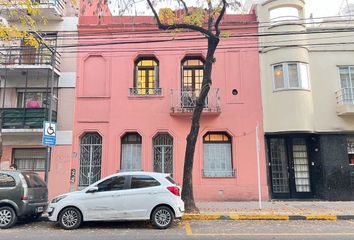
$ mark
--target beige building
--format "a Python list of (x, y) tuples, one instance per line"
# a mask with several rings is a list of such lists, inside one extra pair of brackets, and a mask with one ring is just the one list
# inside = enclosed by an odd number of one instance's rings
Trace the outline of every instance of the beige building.
[(259, 21), (259, 37), (264, 127), (267, 149), (267, 155), (269, 168), (268, 175), (271, 198), (311, 198), (331, 200), (348, 200), (354, 198), (354, 63), (354, 20), (350, 14), (320, 19), (305, 19), (306, 1), (302, 0), (269, 0), (254, 5)]
[[(70, 1), (58, 0), (36, 0), (35, 2), (40, 10), (40, 15), (48, 20), (48, 24), (41, 24), (37, 25), (38, 39), (43, 38), (45, 43), (36, 48), (25, 45), (23, 40), (15, 40), (10, 43), (3, 43), (0, 53), (0, 86), (1, 129), (3, 152), (0, 162), (0, 169), (7, 169), (11, 163), (17, 164), (18, 169), (38, 171), (44, 177), (47, 149), (42, 143), (42, 133), (43, 121), (49, 121), (50, 103), (52, 107), (52, 120), (57, 123), (56, 136), (56, 146), (51, 148), (49, 167), (49, 182), (50, 196), (70, 190), (56, 187), (54, 192), (50, 189), (52, 184), (59, 186), (69, 186), (73, 120), (76, 73), (76, 57), (75, 48), (65, 49), (65, 45), (77, 45), (77, 10), (73, 8)], [(8, 9), (1, 8), (1, 17), (5, 19), (11, 24), (17, 24), (20, 29), (21, 27), (16, 18), (9, 16)], [(51, 94), (51, 86), (53, 86), (53, 94)], [(18, 4), (13, 6), (17, 8)], [(58, 184), (58, 182), (67, 184)]]

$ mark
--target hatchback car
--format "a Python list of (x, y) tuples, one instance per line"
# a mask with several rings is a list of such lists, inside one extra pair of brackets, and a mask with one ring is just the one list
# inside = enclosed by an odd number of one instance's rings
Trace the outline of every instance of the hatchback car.
[(28, 220), (33, 220), (39, 218), (48, 205), (48, 191), (45, 183), (35, 172), (15, 171), (0, 171), (0, 228), (9, 228), (15, 224), (18, 218), (22, 218)]
[(175, 183), (169, 174), (145, 172), (122, 172), (107, 177), (95, 183), (80, 191), (64, 194), (57, 197), (52, 200), (48, 207), (49, 220), (59, 222), (60, 226), (65, 229), (75, 229), (79, 227), (83, 221), (105, 221), (128, 220), (151, 220), (156, 227), (162, 229), (168, 228), (172, 223), (174, 219), (182, 217), (184, 210), (184, 203), (181, 199), (180, 194), (180, 189)]

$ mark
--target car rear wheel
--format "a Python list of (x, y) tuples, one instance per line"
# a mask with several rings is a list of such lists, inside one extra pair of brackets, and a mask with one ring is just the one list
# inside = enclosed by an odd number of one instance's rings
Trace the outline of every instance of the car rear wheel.
[(67, 230), (71, 230), (79, 228), (82, 222), (82, 216), (79, 210), (75, 208), (71, 207), (68, 207), (61, 212), (59, 216), (59, 223), (62, 228)]
[(172, 224), (174, 219), (174, 215), (172, 211), (169, 207), (165, 206), (163, 206), (156, 208), (153, 212), (151, 218), (151, 220), (154, 226), (159, 229), (166, 229)]
[(9, 228), (13, 226), (17, 221), (17, 217), (15, 212), (12, 208), (7, 206), (2, 206), (4, 207), (0, 207), (0, 228), (3, 229)]

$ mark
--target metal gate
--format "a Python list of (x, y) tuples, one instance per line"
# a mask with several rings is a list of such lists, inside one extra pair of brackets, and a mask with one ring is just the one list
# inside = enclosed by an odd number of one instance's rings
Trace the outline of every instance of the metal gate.
[(313, 187), (311, 183), (311, 174), (312, 174), (308, 150), (307, 138), (295, 135), (293, 136), (273, 136), (268, 139), (269, 153), (269, 170), (272, 188), (272, 197), (275, 198), (285, 199), (292, 198), (296, 199), (305, 198), (313, 198)]
[(87, 133), (81, 138), (80, 145), (80, 158), (79, 181), (79, 188), (85, 187), (97, 181), (101, 178), (101, 168), (102, 146), (102, 140), (101, 136), (97, 133)]
[(154, 172), (171, 173), (172, 175), (173, 171), (173, 139), (169, 134), (165, 133), (161, 134), (158, 134), (153, 140), (153, 164)]

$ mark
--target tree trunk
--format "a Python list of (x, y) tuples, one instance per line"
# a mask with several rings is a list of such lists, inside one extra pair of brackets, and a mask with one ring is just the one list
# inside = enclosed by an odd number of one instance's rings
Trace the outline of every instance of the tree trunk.
[(182, 194), (182, 198), (185, 203), (185, 208), (186, 212), (199, 212), (199, 209), (196, 207), (194, 199), (193, 190), (192, 177), (194, 158), (195, 148), (200, 126), (200, 120), (201, 116), (205, 103), (206, 98), (210, 89), (212, 81), (211, 79), (212, 67), (214, 60), (214, 55), (219, 42), (219, 38), (215, 37), (208, 37), (208, 49), (204, 72), (202, 85), (200, 94), (196, 102), (196, 106), (193, 112), (191, 128), (186, 140), (187, 142), (185, 154), (184, 167), (183, 181)]

